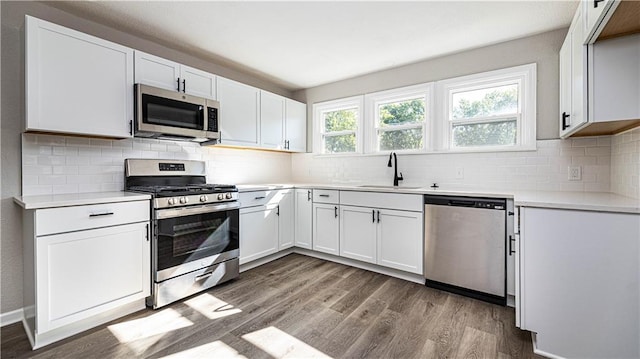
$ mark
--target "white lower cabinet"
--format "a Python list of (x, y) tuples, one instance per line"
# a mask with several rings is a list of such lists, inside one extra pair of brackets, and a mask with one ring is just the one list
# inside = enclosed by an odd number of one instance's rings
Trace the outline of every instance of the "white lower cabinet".
[(312, 248), (316, 251), (327, 253), (335, 255), (339, 255), (339, 242), (340, 232), (339, 207), (337, 204), (315, 203), (313, 205), (313, 244)]
[(630, 214), (542, 208), (520, 207), (520, 235), (517, 284), (516, 312), (519, 327), (536, 333), (536, 346), (538, 350), (556, 357), (575, 358), (640, 358), (640, 327), (638, 323), (640, 316), (640, 214)]
[(274, 253), (278, 251), (279, 240), (278, 229), (279, 225), (277, 211), (277, 206), (273, 205), (263, 206), (245, 208), (240, 210), (240, 255), (239, 260), (241, 265)]
[(294, 246), (294, 222), (295, 216), (294, 189), (284, 190), (253, 191), (240, 193), (240, 199), (241, 205), (239, 218), (240, 222), (240, 255), (239, 260), (241, 265)]
[(103, 311), (108, 307), (114, 307), (133, 298), (144, 298), (149, 295), (150, 285), (150, 274), (148, 227), (146, 223), (131, 224), (39, 237), (37, 241), (37, 300), (36, 305), (39, 311), (37, 321), (38, 332), (44, 332), (72, 323)]
[(423, 230), (423, 214), (419, 212), (402, 211), (382, 209), (380, 211), (380, 220), (377, 227), (378, 248), (377, 253), (377, 263), (384, 266), (418, 274), (423, 274), (423, 238), (422, 234)]
[[(35, 349), (78, 333), (145, 307), (144, 299), (150, 295), (151, 278), (149, 224), (149, 200), (27, 210), (23, 211), (24, 237), (23, 247), (24, 276), (23, 281), (24, 323), (30, 342)], [(68, 223), (67, 228), (60, 224)]]
[(375, 210), (367, 208), (348, 206), (340, 206), (340, 255), (349, 258), (371, 263), (376, 263), (376, 249), (377, 226), (375, 222)]
[(295, 246), (301, 248), (312, 249), (312, 227), (313, 207), (311, 189), (295, 189), (295, 223), (294, 236)]

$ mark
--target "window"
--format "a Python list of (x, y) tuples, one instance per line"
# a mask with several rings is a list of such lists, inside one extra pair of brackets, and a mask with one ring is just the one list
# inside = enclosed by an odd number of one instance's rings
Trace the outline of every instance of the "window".
[(420, 85), (366, 95), (365, 100), (367, 104), (367, 116), (371, 122), (368, 128), (372, 129), (371, 141), (371, 149), (367, 152), (404, 151), (423, 151), (428, 142), (428, 135), (426, 131), (427, 115), (431, 107), (429, 85)]
[(465, 151), (472, 150), (530, 148), (535, 145), (535, 64), (516, 67), (446, 80), (439, 83), (444, 104), (443, 143), (444, 150)]
[(360, 152), (362, 147), (361, 143), (360, 126), (362, 115), (362, 96), (361, 96), (316, 104), (314, 104), (315, 132), (315, 153), (328, 154), (353, 153)]

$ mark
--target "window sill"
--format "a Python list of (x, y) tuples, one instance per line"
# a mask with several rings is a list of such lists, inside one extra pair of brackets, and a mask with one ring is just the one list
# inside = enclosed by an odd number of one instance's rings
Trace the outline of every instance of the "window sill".
[(311, 153), (313, 157), (326, 158), (362, 157), (375, 156), (388, 156), (390, 152), (395, 152), (400, 155), (427, 155), (450, 154), (468, 154), (491, 153), (518, 152), (532, 152), (537, 151), (537, 145), (531, 146), (523, 146), (511, 148), (502, 148), (498, 149), (496, 148), (483, 150), (479, 149), (468, 150), (460, 149), (453, 150), (447, 149), (449, 150), (413, 151), (387, 151), (381, 152), (359, 153), (322, 154), (318, 153)]

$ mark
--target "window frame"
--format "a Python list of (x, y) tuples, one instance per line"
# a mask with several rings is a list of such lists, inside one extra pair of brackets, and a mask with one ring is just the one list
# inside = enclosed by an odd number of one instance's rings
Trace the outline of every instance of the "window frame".
[[(493, 152), (523, 150), (536, 150), (536, 63), (529, 64), (449, 79), (437, 82), (438, 89), (437, 91), (440, 98), (439, 108), (441, 115), (439, 123), (441, 138), (440, 149), (446, 152)], [(458, 147), (454, 147), (452, 143), (453, 125), (462, 123), (471, 124), (492, 122), (513, 117), (504, 115), (488, 116), (462, 120), (453, 120), (452, 109), (452, 97), (454, 93), (501, 86), (514, 83), (518, 84), (518, 105), (519, 111), (516, 115), (516, 143), (512, 145), (497, 145)]]
[[(363, 135), (364, 95), (350, 97), (313, 104), (314, 123), (313, 148), (313, 153), (328, 156), (343, 156), (363, 153)], [(354, 152), (327, 153), (324, 139), (327, 134), (324, 130), (324, 122), (323, 113), (342, 110), (356, 108), (358, 112), (356, 120), (356, 130), (351, 130), (330, 132), (331, 136), (336, 136), (354, 133), (356, 140), (356, 147)]]
[[(426, 83), (372, 93), (365, 95), (365, 132), (367, 140), (365, 149), (367, 153), (376, 154), (392, 152), (403, 153), (423, 153), (430, 149), (432, 144), (432, 132), (433, 128), (432, 124), (434, 104), (433, 95), (433, 83)], [(379, 123), (379, 106), (381, 105), (415, 99), (422, 98), (425, 104), (425, 113), (423, 121), (417, 124), (399, 125), (384, 129), (378, 127)], [(381, 131), (385, 132), (409, 129), (421, 127), (423, 139), (423, 143), (421, 147), (416, 149), (403, 149), (379, 150), (378, 132)]]

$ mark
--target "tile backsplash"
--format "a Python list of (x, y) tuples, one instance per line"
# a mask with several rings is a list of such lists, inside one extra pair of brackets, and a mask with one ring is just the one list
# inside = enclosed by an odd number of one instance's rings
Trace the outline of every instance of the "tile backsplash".
[(611, 191), (626, 196), (636, 198), (640, 198), (640, 127), (632, 131), (618, 135), (612, 136), (611, 156), (612, 160), (611, 171)]
[(106, 191), (120, 191), (124, 189), (124, 158), (153, 158), (202, 160), (207, 162), (207, 179), (209, 183), (268, 183), (289, 182), (291, 178), (291, 159), (288, 153), (223, 148), (217, 147), (203, 147), (194, 143), (136, 138), (119, 140), (92, 139), (88, 138), (37, 134), (22, 134), (22, 173), (23, 195), (57, 194)]
[[(23, 195), (54, 194), (124, 190), (124, 158), (157, 158), (202, 160), (207, 162), (208, 183), (277, 183), (290, 182), (313, 183), (392, 184), (393, 168), (387, 168), (388, 155), (354, 156), (320, 156), (312, 154), (299, 154), (214, 147), (202, 147), (194, 143), (140, 139), (111, 140), (39, 134), (22, 134), (22, 173)], [(408, 186), (425, 186), (435, 182), (444, 187), (479, 189), (583, 191), (609, 191), (639, 199), (640, 177), (640, 128), (620, 135), (556, 140), (538, 140), (536, 151), (488, 153), (398, 155), (398, 162), (405, 179), (401, 184)], [(568, 181), (568, 166), (581, 166), (582, 178), (578, 181)]]
[[(481, 189), (582, 191), (610, 191), (611, 151), (611, 137), (603, 136), (562, 140), (539, 140), (535, 151), (488, 153), (428, 154), (398, 155), (398, 167), (404, 176), (404, 181), (400, 184), (408, 186), (422, 186), (437, 182), (441, 187), (452, 186), (458, 188)], [(294, 182), (312, 182), (370, 184), (392, 184), (393, 168), (387, 168), (388, 155), (378, 156), (319, 156), (311, 154), (294, 154), (292, 161), (292, 174)], [(568, 181), (568, 166), (581, 166), (582, 178), (578, 181)]]

